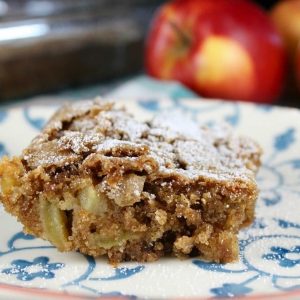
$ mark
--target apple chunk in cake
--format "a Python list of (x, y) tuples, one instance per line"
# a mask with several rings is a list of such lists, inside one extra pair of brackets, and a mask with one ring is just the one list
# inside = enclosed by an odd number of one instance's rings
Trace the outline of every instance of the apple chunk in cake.
[(1, 201), (8, 212), (16, 216), (23, 225), (26, 232), (49, 241), (61, 251), (78, 250), (83, 253), (95, 256), (107, 255), (111, 263), (130, 260), (153, 261), (164, 255), (187, 256), (199, 256), (214, 262), (230, 262), (238, 259), (238, 244), (237, 235), (240, 229), (253, 221), (255, 204), (258, 193), (255, 176), (260, 164), (261, 151), (258, 145), (250, 139), (234, 135), (230, 129), (219, 126), (208, 127), (189, 121), (173, 120), (158, 116), (147, 122), (139, 122), (123, 109), (116, 108), (114, 104), (96, 100), (63, 106), (50, 120), (42, 131), (23, 152), (20, 157), (3, 158), (0, 166), (1, 188)]

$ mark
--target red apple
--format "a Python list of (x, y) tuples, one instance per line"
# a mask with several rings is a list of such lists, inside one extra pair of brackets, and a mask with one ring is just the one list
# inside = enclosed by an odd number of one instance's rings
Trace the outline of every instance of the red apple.
[(299, 91), (300, 89), (300, 41), (299, 41), (295, 57), (296, 57), (296, 77)]
[[(272, 20), (277, 28), (284, 41), (289, 53), (289, 60), (291, 72), (294, 75), (296, 72), (296, 79), (298, 79), (298, 87), (300, 91), (300, 52), (299, 48), (300, 38), (300, 0), (290, 0), (288, 1), (280, 2), (276, 5), (274, 7), (271, 12), (271, 16)], [(289, 84), (294, 84), (294, 77)]]
[(176, 79), (204, 96), (252, 101), (271, 102), (280, 94), (282, 88), (285, 66), (285, 53), (281, 39), (273, 27), (270, 21), (263, 11), (254, 4), (245, 0), (175, 0), (161, 7), (155, 17), (147, 39), (145, 63), (147, 72), (151, 75), (163, 79)]
[(300, 0), (290, 0), (288, 1), (278, 2), (278, 4), (274, 6), (271, 12), (271, 18), (283, 39), (288, 48), (290, 54), (293, 60), (297, 46), (300, 39)]

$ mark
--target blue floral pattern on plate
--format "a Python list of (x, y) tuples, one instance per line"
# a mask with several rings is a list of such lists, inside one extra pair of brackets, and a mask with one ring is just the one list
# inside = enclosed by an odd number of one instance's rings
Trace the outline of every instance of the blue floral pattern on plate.
[[(171, 88), (170, 99), (143, 98), (130, 102), (131, 111), (140, 117), (147, 117), (162, 111), (181, 112), (196, 120), (210, 125), (216, 121), (228, 122), (240, 132), (253, 137), (261, 144), (264, 150), (263, 165), (258, 175), (258, 181), (261, 192), (257, 205), (257, 217), (254, 224), (240, 233), (240, 259), (238, 263), (223, 265), (206, 262), (199, 259), (180, 260), (169, 258), (164, 258), (157, 262), (148, 264), (124, 263), (116, 268), (109, 266), (105, 259), (96, 259), (76, 253), (70, 254), (61, 254), (48, 243), (24, 234), (15, 220), (0, 210), (1, 221), (7, 229), (0, 238), (0, 283), (26, 287), (29, 282), (34, 286), (63, 291), (69, 293), (80, 292), (90, 296), (126, 296), (130, 298), (141, 297), (162, 297), (166, 298), (183, 297), (231, 297), (274, 292), (278, 293), (300, 289), (300, 216), (296, 206), (300, 199), (300, 111), (285, 109), (269, 106), (259, 106), (229, 102), (192, 100), (181, 100), (178, 88)], [(0, 122), (6, 129), (0, 131), (0, 155), (19, 153), (34, 136), (53, 112), (55, 108), (31, 107), (26, 109), (10, 110), (0, 115)], [(8, 127), (16, 133), (26, 129), (24, 141), (12, 141), (7, 134)]]
[(17, 279), (23, 281), (29, 281), (38, 278), (51, 279), (55, 277), (55, 270), (62, 268), (65, 265), (61, 263), (49, 263), (49, 258), (44, 256), (40, 257), (37, 257), (32, 261), (33, 262), (21, 259), (13, 260), (11, 263), (11, 268), (4, 269), (0, 272), (7, 274), (16, 275)]
[(293, 268), (295, 265), (300, 264), (300, 259), (294, 259), (288, 258), (288, 254), (289, 255), (297, 254), (299, 258), (300, 250), (300, 245), (297, 245), (291, 249), (287, 249), (282, 247), (273, 246), (270, 248), (271, 252), (264, 255), (263, 256), (264, 259), (277, 261), (277, 262), (280, 266), (289, 268)]
[(4, 144), (2, 143), (0, 143), (0, 157), (5, 156), (3, 155), (8, 155), (8, 153), (6, 149)]

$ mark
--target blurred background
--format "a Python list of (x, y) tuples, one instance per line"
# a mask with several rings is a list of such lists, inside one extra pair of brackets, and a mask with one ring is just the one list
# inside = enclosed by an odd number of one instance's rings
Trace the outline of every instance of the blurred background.
[[(167, 1), (157, 0), (12, 0), (0, 0), (0, 98), (1, 104), (38, 95), (55, 93), (67, 90), (75, 90), (82, 87), (89, 88), (99, 85), (110, 88), (116, 84), (120, 84), (135, 76), (148, 73), (157, 78), (161, 77), (145, 68), (145, 41), (150, 24), (157, 9)], [(280, 93), (267, 102), (282, 105), (300, 107), (300, 93), (291, 70), (291, 64), (287, 62), (287, 68), (282, 79), (284, 83)], [(267, 16), (278, 1), (256, 1), (256, 5), (262, 8)], [(196, 92), (202, 96), (201, 92), (196, 88)], [(223, 94), (217, 94), (221, 99)]]

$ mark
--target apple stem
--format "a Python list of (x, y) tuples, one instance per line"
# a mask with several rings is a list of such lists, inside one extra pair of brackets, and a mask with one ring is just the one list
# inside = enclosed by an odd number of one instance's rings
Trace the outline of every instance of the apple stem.
[(186, 34), (183, 30), (182, 31), (179, 27), (174, 21), (169, 21), (170, 26), (171, 26), (181, 39), (184, 45), (189, 46), (191, 43), (191, 39), (188, 34)]

